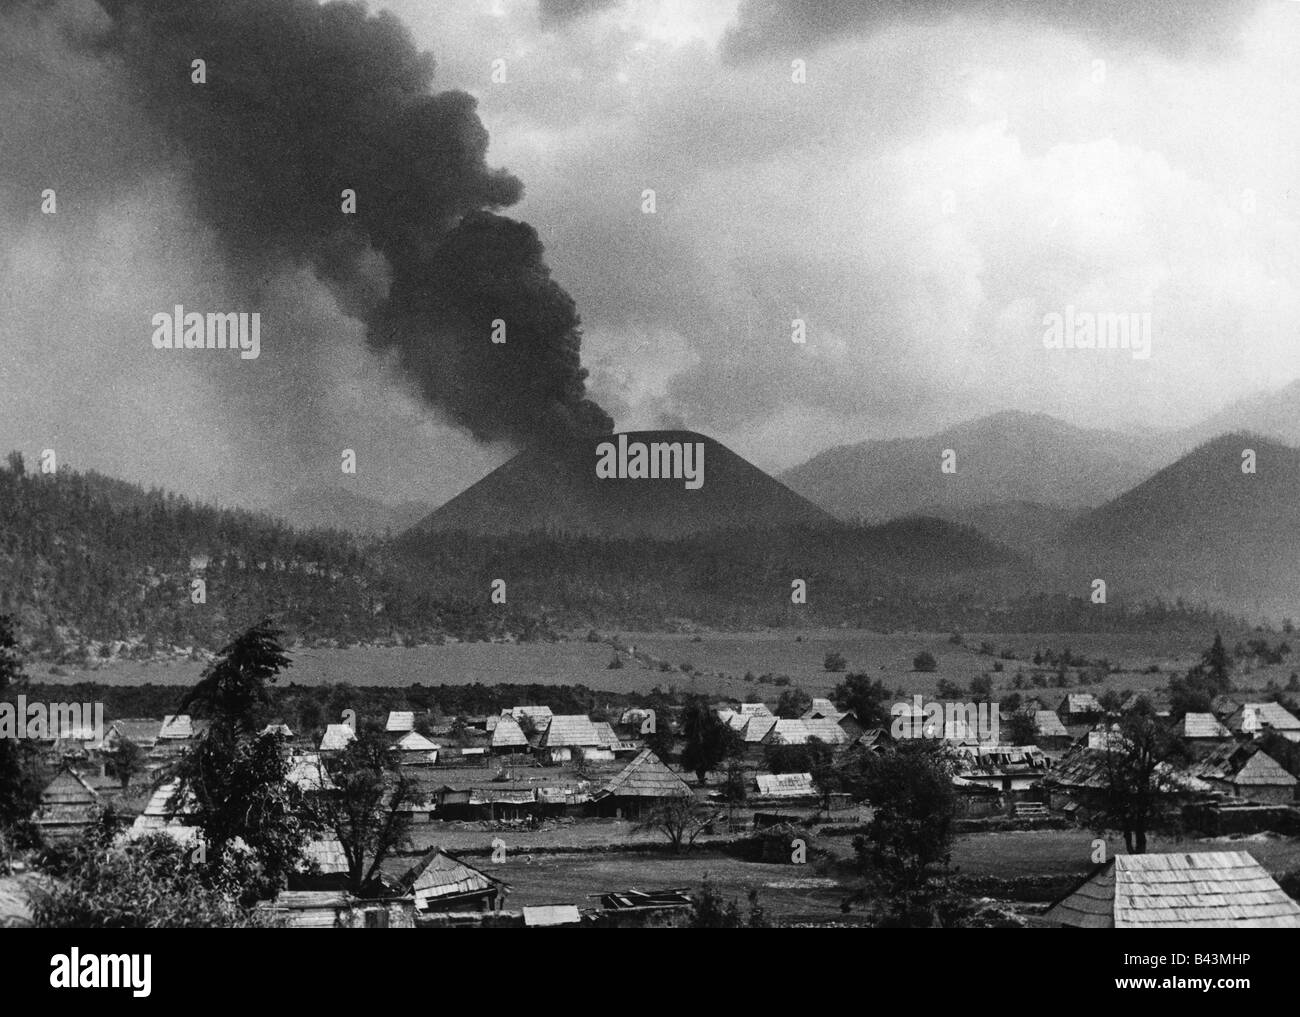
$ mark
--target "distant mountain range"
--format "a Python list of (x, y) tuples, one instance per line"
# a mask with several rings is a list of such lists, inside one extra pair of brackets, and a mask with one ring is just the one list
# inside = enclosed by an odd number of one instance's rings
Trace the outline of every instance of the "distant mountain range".
[(432, 506), (422, 502), (409, 502), (394, 506), (338, 487), (304, 487), (293, 490), (285, 497), (261, 509), (268, 514), (284, 520), (299, 529), (341, 530), (365, 536), (378, 536), (401, 533), (428, 514)]
[[(966, 513), (979, 513), (985, 506), (1014, 503), (1038, 505), (1058, 509), (1079, 509), (1099, 505), (1137, 484), (1171, 459), (1169, 439), (1134, 436), (1117, 431), (1080, 429), (1043, 414), (1000, 412), (923, 438), (876, 440), (828, 449), (780, 476), (791, 488), (841, 518), (877, 521), (913, 514), (941, 512), (967, 522)], [(946, 449), (955, 453), (955, 472), (943, 473), (940, 466)]]
[[(840, 518), (879, 521), (906, 515), (931, 514), (991, 530), (979, 524), (997, 516), (997, 506), (1018, 505), (1017, 514), (1031, 524), (1031, 537), (1068, 521), (1070, 513), (1101, 506), (1139, 484), (1199, 446), (1227, 433), (1253, 433), (1285, 445), (1300, 446), (1300, 381), (1276, 391), (1244, 399), (1190, 427), (1136, 435), (1116, 430), (1079, 428), (1043, 414), (1004, 411), (919, 438), (874, 440), (827, 449), (779, 476), (789, 487)], [(941, 473), (941, 455), (950, 448), (956, 455), (956, 473)], [(1024, 506), (1042, 506), (1028, 515)]]

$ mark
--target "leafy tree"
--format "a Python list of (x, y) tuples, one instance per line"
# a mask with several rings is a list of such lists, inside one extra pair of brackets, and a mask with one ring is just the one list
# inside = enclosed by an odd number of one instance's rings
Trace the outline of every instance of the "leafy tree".
[(844, 672), (847, 668), (847, 661), (843, 654), (836, 651), (828, 651), (824, 657), (824, 670), (828, 672)]
[[(35, 839), (35, 831), (30, 822), (30, 816), (39, 803), (40, 790), (36, 777), (35, 761), (31, 758), (31, 742), (0, 736), (0, 832), (6, 832), (6, 841), (17, 844), (30, 843)], [(0, 614), (0, 701), (8, 700), (11, 689), (25, 686), (26, 680), (22, 657), (11, 618)]]
[(956, 806), (951, 763), (942, 747), (928, 740), (904, 741), (884, 754), (865, 758), (862, 793), (874, 805), (875, 813), (864, 834), (853, 840), (859, 866), (878, 880), (892, 899), (911, 902), (924, 891), (934, 866), (948, 866)]
[(116, 749), (104, 753), (124, 790), (129, 786), (132, 778), (143, 770), (145, 759), (145, 753), (136, 743), (124, 737), (118, 741)]
[(349, 888), (359, 895), (376, 875), (385, 860), (401, 847), (409, 832), (409, 813), (404, 807), (415, 799), (417, 788), (415, 782), (405, 775), (383, 737), (371, 729), (362, 729), (345, 750), (326, 762), (327, 773), (338, 790), (322, 797), (316, 807), (322, 822), (339, 840), (349, 864)]
[(267, 686), (275, 681), (280, 671), (292, 665), (278, 639), (283, 634), (264, 618), (223, 648), (182, 702), (181, 710), (212, 719), (214, 726), (228, 726), (235, 730), (250, 730), (257, 726), (257, 711), (269, 703)]
[(228, 864), (239, 841), (256, 855), (258, 870), (245, 888), (248, 897), (272, 897), (302, 861), (305, 843), (319, 828), (300, 788), (288, 779), (289, 761), (275, 735), (254, 736), (258, 713), (270, 700), (267, 686), (289, 662), (278, 641), (278, 633), (264, 620), (243, 633), (223, 650), (182, 704), (212, 721), (194, 749), (183, 757), (178, 768), (179, 785), (172, 807), (192, 800), (192, 820), (203, 832), (206, 850), (216, 865)]
[(1031, 745), (1035, 743), (1038, 737), (1036, 724), (1034, 718), (1027, 713), (1015, 712), (1011, 716), (1006, 728), (1006, 740), (1013, 745)]
[(681, 766), (695, 774), (702, 785), (709, 770), (715, 769), (728, 755), (737, 754), (742, 745), (738, 747), (739, 739), (737, 733), (720, 719), (710, 707), (708, 699), (701, 695), (688, 696), (680, 717), (680, 727), (685, 744), (681, 754)]
[(801, 717), (812, 705), (812, 697), (802, 689), (796, 688), (791, 688), (782, 691), (778, 699), (775, 709), (776, 716), (787, 719), (793, 719)]
[(923, 651), (913, 658), (913, 670), (918, 672), (929, 673), (937, 670), (937, 662), (934, 656), (927, 651)]
[(675, 852), (679, 854), (688, 852), (700, 834), (717, 818), (717, 814), (692, 798), (681, 797), (662, 800), (660, 804), (648, 812), (637, 828), (641, 830), (659, 832), (665, 836)]
[(734, 899), (727, 901), (706, 876), (698, 893), (692, 895), (691, 917), (687, 927), (694, 928), (770, 928), (771, 924), (760, 902), (757, 888), (751, 888), (747, 894), (748, 912), (743, 916), (738, 902)]
[(163, 833), (117, 845), (92, 837), (89, 843), (74, 853), (58, 878), (32, 893), (32, 913), (36, 927), (71, 929), (179, 928), (222, 928), (275, 926), (276, 920), (263, 912), (248, 909), (235, 902), (241, 888), (235, 873), (193, 861), (193, 851)]
[(972, 699), (977, 702), (991, 700), (993, 692), (993, 682), (990, 676), (983, 673), (972, 678), (969, 686)]
[(879, 678), (872, 680), (865, 672), (848, 675), (836, 685), (830, 697), (837, 708), (851, 713), (864, 728), (888, 727), (890, 718), (889, 700), (891, 695)]
[(1176, 729), (1159, 718), (1146, 701), (1142, 700), (1122, 716), (1108, 741), (1108, 748), (1101, 751), (1106, 781), (1107, 812), (1102, 821), (1122, 831), (1128, 854), (1141, 854), (1146, 852), (1147, 833), (1161, 815), (1161, 797), (1177, 787), (1170, 761), (1182, 759), (1184, 751)]

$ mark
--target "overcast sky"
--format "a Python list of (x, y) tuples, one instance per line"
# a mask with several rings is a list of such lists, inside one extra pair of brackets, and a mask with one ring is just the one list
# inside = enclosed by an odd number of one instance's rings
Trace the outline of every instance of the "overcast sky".
[[(437, 86), (471, 92), (491, 137), (488, 160), (524, 181), (524, 201), (507, 211), (539, 229), (555, 276), (578, 301), (592, 393), (624, 428), (679, 425), (710, 433), (766, 469), (784, 468), (831, 444), (928, 431), (1004, 408), (1044, 411), (1081, 425), (1140, 428), (1186, 424), (1238, 397), (1300, 378), (1300, 74), (1300, 2), (1218, 0), (1040, 3), (1028, 15), (999, 0), (929, 0), (892, 15), (882, 5), (706, 0), (572, 2), (385, 0), (437, 62)], [(301, 388), (284, 378), (253, 419), (232, 411), (213, 375), (274, 370), (274, 335), (257, 363), (160, 363), (144, 327), (161, 294), (184, 291), (218, 306), (225, 272), (209, 238), (186, 221), (184, 187), (143, 140), (120, 157), (160, 161), (158, 175), (79, 218), (69, 203), (56, 229), (21, 206), (41, 177), (0, 151), (0, 195), (7, 242), (0, 256), (0, 430), (29, 454), (54, 443), (76, 464), (234, 502), (335, 471), (341, 443), (367, 449), (360, 480), (374, 496), (443, 501), (510, 453), (471, 441), (422, 408), (359, 341), (359, 329), (311, 277), (277, 279), (270, 290), (286, 322), (321, 336), (320, 370)], [(1043, 316), (1072, 306), (1085, 311), (1152, 314), (1152, 355), (1042, 348)], [(0, 112), (45, 101), (51, 122), (84, 145), (105, 85), (92, 68), (54, 97), (12, 86)], [(324, 423), (320, 458), (299, 468), (275, 455), (277, 418), (309, 400)], [(807, 343), (791, 342), (793, 318), (807, 321)], [(642, 213), (643, 190), (656, 191), (656, 213)], [(791, 81), (793, 60), (805, 62), (806, 82)], [(505, 60), (505, 82), (492, 82), (494, 60)]]

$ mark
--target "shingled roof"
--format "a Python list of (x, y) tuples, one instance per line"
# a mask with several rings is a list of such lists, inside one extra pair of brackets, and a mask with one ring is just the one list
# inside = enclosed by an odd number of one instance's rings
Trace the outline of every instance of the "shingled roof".
[(1209, 739), (1232, 738), (1232, 732), (1219, 722), (1212, 712), (1191, 712), (1184, 715), (1182, 735), (1185, 738), (1202, 738)]
[(419, 907), (424, 907), (427, 902), (466, 894), (489, 891), (494, 887), (507, 885), (435, 846), (417, 861), (401, 878), (400, 885), (405, 892), (414, 894)]
[(583, 747), (596, 747), (600, 745), (600, 737), (592, 721), (585, 715), (553, 715), (541, 742), (542, 746), (547, 748), (576, 746)]
[(349, 724), (329, 724), (325, 730), (319, 747), (321, 751), (341, 751), (347, 748), (348, 744), (357, 738), (355, 733)]
[(1133, 928), (1300, 927), (1300, 905), (1290, 898), (1248, 852), (1207, 852), (1133, 855), (1120, 855), (1045, 913), (1047, 921), (1070, 927)]
[(402, 733), (414, 730), (415, 715), (413, 711), (390, 711), (386, 723), (386, 733)]
[(1062, 723), (1058, 715), (1052, 711), (1041, 710), (1034, 713), (1034, 721), (1036, 734), (1040, 737), (1068, 737), (1069, 733)]
[(598, 799), (611, 796), (656, 798), (691, 797), (694, 793), (682, 777), (660, 760), (648, 747), (631, 760), (626, 767), (612, 778), (593, 797)]
[(1232, 715), (1227, 723), (1235, 731), (1251, 734), (1256, 734), (1267, 728), (1283, 732), (1300, 732), (1300, 720), (1279, 704), (1274, 702), (1244, 703), (1239, 711)]
[(496, 725), (492, 733), (491, 747), (497, 750), (505, 748), (527, 748), (529, 743), (520, 725), (512, 715), (506, 714), (498, 718)]

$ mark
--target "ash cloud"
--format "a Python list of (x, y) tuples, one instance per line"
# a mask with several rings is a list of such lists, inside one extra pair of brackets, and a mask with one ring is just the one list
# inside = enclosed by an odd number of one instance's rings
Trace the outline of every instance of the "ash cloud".
[[(318, 4), (312, 0), (101, 0), (102, 24), (63, 33), (80, 61), (95, 60), (132, 97), (127, 116), (140, 116), (160, 140), (154, 158), (182, 165), (193, 210), (212, 231), (240, 285), (255, 298), (271, 280), (308, 268), (331, 290), (341, 310), (365, 323), (369, 345), (396, 363), (419, 396), (478, 438), (524, 445), (613, 429), (609, 416), (586, 397), (579, 316), (570, 297), (551, 277), (535, 230), (497, 214), (523, 196), (520, 180), (487, 164), (488, 135), (470, 94), (433, 91), (434, 66), (397, 19), (353, 3)], [(267, 341), (293, 345), (279, 361), (311, 378), (314, 336), (286, 331)], [(12, 18), (63, 20), (70, 5), (6, 0), (0, 11)], [(345, 187), (356, 191), (357, 215), (344, 215), (340, 207)], [(191, 61), (205, 60), (207, 83), (191, 84)], [(506, 321), (507, 344), (491, 344), (492, 321)]]

